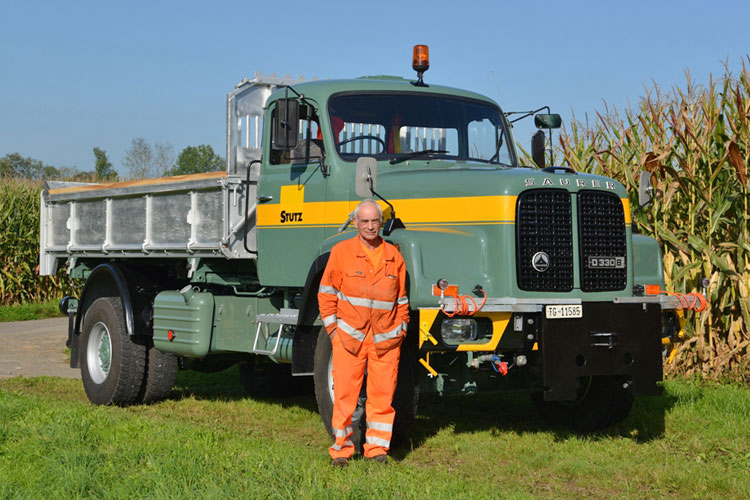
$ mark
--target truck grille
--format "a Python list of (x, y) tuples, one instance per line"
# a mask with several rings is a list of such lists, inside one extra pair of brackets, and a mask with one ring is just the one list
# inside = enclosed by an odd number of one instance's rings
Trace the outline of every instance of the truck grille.
[[(627, 284), (627, 271), (626, 262), (627, 250), (624, 211), (621, 200), (615, 194), (597, 191), (580, 191), (578, 195), (578, 215), (581, 282), (581, 289), (587, 292), (621, 290), (625, 289)], [(606, 260), (609, 265), (602, 268), (590, 266), (591, 258), (611, 258)], [(617, 268), (612, 266), (615, 257), (620, 257)]]
[[(516, 230), (518, 254), (517, 267), (517, 280), (520, 289), (534, 291), (569, 291), (573, 289), (573, 255), (571, 201), (569, 193), (564, 190), (545, 189), (527, 191), (518, 196)], [(541, 271), (534, 268), (532, 260), (540, 251), (548, 255), (549, 267), (545, 270)]]
[[(573, 260), (573, 238), (571, 202), (571, 194), (565, 190), (546, 189), (526, 191), (518, 197), (516, 229), (518, 255), (517, 264), (517, 282), (520, 289), (530, 291), (571, 291), (574, 285)], [(589, 292), (624, 290), (627, 284), (627, 249), (624, 210), (621, 201), (616, 194), (598, 191), (582, 191), (577, 193), (580, 282), (581, 291)], [(546, 270), (535, 269), (532, 261), (541, 251), (548, 256), (549, 266)]]

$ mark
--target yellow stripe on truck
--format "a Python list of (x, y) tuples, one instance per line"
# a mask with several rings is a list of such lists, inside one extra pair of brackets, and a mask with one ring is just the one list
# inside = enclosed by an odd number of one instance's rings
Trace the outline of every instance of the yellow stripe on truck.
[[(515, 216), (516, 196), (478, 196), (476, 197), (456, 197), (413, 199), (394, 199), (390, 201), (398, 208), (397, 214), (406, 224), (417, 225), (444, 224), (514, 224)], [(336, 201), (304, 202), (304, 188), (300, 189), (296, 186), (282, 186), (280, 203), (259, 205), (257, 209), (257, 227), (262, 228), (301, 226), (305, 227), (316, 226), (340, 226), (357, 205), (359, 201)], [(381, 206), (386, 209), (387, 205), (380, 201)]]
[[(451, 197), (414, 199), (394, 199), (390, 202), (398, 208), (398, 216), (409, 226), (500, 224), (514, 224), (515, 218), (517, 196), (504, 195), (498, 196)], [(281, 187), (280, 202), (275, 204), (262, 204), (257, 207), (257, 227), (262, 228), (303, 227), (337, 227), (342, 224), (360, 201), (332, 201), (304, 202), (304, 186), (291, 185)], [(626, 224), (631, 224), (630, 201), (626, 198), (621, 198)], [(384, 211), (389, 210), (388, 206), (383, 202), (379, 202)]]
[(622, 198), (621, 201), (623, 206), (624, 212), (625, 221), (626, 225), (630, 225), (632, 221), (631, 220), (631, 214), (630, 203), (628, 198)]

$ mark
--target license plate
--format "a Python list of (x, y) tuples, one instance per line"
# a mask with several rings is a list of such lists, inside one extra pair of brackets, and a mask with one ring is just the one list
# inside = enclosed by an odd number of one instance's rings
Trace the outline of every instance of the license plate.
[(581, 318), (583, 317), (582, 305), (578, 304), (579, 305), (548, 305), (545, 309), (545, 315), (546, 319), (558, 319)]
[(588, 259), (588, 268), (601, 269), (625, 269), (625, 258), (620, 256), (621, 257), (600, 257), (590, 256)]

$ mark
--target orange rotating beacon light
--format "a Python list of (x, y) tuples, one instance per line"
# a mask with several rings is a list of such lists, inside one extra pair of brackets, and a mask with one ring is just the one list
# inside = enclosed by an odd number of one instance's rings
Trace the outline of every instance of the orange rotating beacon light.
[(418, 80), (411, 83), (416, 86), (427, 87), (427, 86), (423, 81), (423, 73), (429, 69), (429, 49), (427, 45), (415, 45), (413, 49), (413, 56), (412, 67), (417, 72)]

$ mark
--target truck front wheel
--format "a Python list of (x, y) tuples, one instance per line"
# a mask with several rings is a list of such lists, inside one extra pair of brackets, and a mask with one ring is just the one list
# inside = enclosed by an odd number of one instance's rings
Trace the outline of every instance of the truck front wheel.
[(541, 417), (549, 424), (555, 426), (563, 426), (580, 433), (586, 433), (595, 432), (626, 418), (631, 410), (634, 400), (632, 391), (626, 387), (626, 381), (623, 377), (615, 376), (602, 376), (598, 377), (583, 377), (579, 380), (578, 397), (573, 401), (545, 401), (542, 393), (532, 393), (532, 400)]
[[(396, 413), (391, 447), (407, 441), (416, 414), (419, 393), (416, 375), (416, 359), (412, 340), (408, 335), (401, 347), (397, 387), (393, 399), (392, 405)], [(329, 435), (333, 437), (331, 420), (333, 411), (333, 395), (334, 387), (332, 373), (332, 345), (326, 329), (322, 327), (319, 332), (315, 349), (314, 378), (315, 393), (320, 415)], [(357, 448), (361, 449), (365, 429), (366, 373), (357, 407), (352, 417), (352, 426), (354, 430), (352, 440)]]
[(88, 398), (93, 403), (103, 405), (128, 405), (137, 401), (144, 380), (146, 357), (146, 346), (135, 343), (127, 333), (122, 304), (118, 297), (101, 297), (94, 300), (86, 312), (80, 339), (81, 372), (84, 388)]

